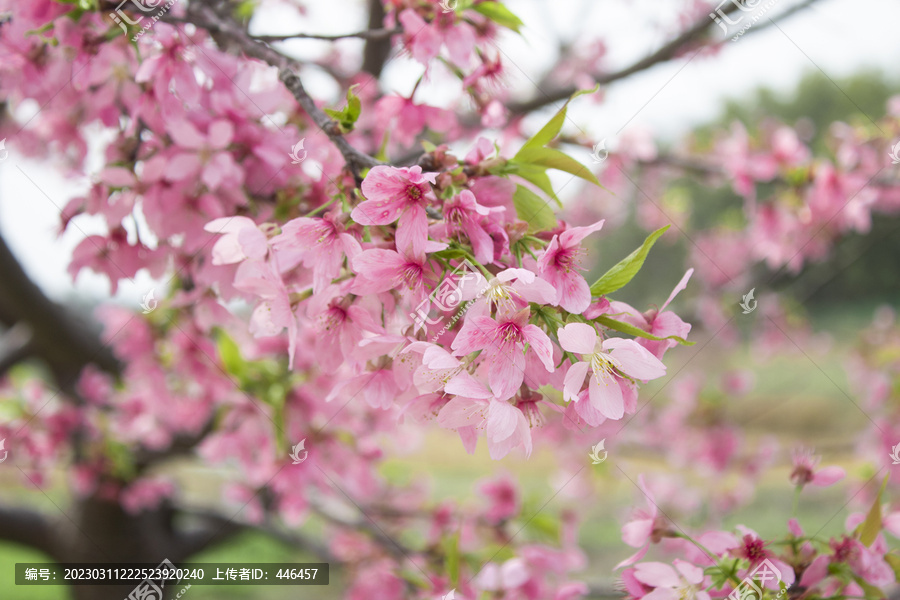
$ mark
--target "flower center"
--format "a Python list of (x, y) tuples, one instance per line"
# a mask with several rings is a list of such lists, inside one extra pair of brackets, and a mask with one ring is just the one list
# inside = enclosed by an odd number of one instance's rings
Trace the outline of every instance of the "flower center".
[(554, 262), (556, 267), (567, 272), (579, 268), (581, 255), (583, 252), (583, 248), (568, 248), (557, 252), (554, 258)]
[(615, 374), (615, 370), (621, 368), (621, 363), (609, 353), (600, 351), (593, 354), (590, 362), (592, 370), (597, 381), (607, 383), (610, 377)]
[(406, 189), (406, 195), (408, 199), (412, 201), (417, 202), (421, 199), (423, 195), (422, 190), (418, 186), (414, 185), (409, 185)]
[(499, 334), (500, 339), (504, 342), (508, 342), (517, 343), (521, 341), (521, 332), (518, 326), (512, 322), (507, 322), (500, 327)]

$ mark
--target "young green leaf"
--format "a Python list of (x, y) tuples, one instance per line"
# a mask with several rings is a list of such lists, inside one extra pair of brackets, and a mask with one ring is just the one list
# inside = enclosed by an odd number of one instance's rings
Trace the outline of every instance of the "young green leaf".
[(472, 9), (480, 13), (497, 24), (510, 29), (520, 34), (520, 28), (524, 23), (502, 3), (491, 0), (490, 1), (482, 2), (473, 6)]
[(634, 336), (656, 341), (669, 340), (669, 339), (677, 341), (680, 345), (691, 346), (696, 342), (689, 342), (682, 338), (677, 336), (660, 337), (649, 333), (629, 323), (617, 320), (606, 315), (602, 315), (594, 319), (599, 323), (611, 329)]
[(527, 222), (529, 232), (544, 231), (554, 229), (557, 225), (556, 217), (546, 201), (524, 186), (518, 185), (515, 193), (513, 197), (513, 203), (519, 218)]
[(347, 99), (347, 105), (340, 110), (324, 108), (324, 112), (338, 123), (341, 133), (345, 134), (352, 131), (361, 112), (361, 102), (358, 96), (355, 95), (354, 90), (359, 84), (355, 84), (348, 89), (346, 97)]
[(561, 151), (551, 148), (542, 147), (540, 148), (523, 148), (516, 154), (515, 161), (534, 165), (538, 165), (563, 171), (579, 177), (598, 186), (603, 187), (596, 176), (585, 166)]
[(865, 520), (859, 527), (859, 539), (864, 545), (869, 546), (875, 541), (882, 528), (882, 520), (881, 509), (882, 497), (889, 479), (889, 475), (886, 475), (877, 496), (870, 509)]
[(631, 281), (641, 268), (650, 250), (656, 241), (671, 227), (667, 225), (650, 234), (645, 240), (641, 246), (615, 265), (591, 285), (590, 289), (592, 296), (603, 296), (618, 290)]

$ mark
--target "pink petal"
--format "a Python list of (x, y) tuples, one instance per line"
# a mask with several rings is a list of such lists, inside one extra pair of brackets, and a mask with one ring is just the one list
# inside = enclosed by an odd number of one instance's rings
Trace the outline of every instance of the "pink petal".
[(546, 333), (536, 326), (529, 324), (523, 328), (523, 335), (530, 345), (531, 350), (536, 354), (548, 372), (554, 372), (553, 349), (553, 345)]
[(504, 347), (498, 354), (494, 355), (491, 361), (488, 374), (489, 384), (492, 391), (498, 400), (505, 400), (512, 397), (516, 394), (524, 379), (525, 359), (522, 353), (514, 350), (510, 353)]
[(580, 392), (583, 386), (584, 379), (588, 372), (590, 367), (589, 362), (578, 362), (569, 367), (565, 376), (563, 389), (565, 401), (577, 401)]
[(394, 286), (395, 280), (401, 272), (407, 260), (395, 251), (380, 249), (370, 249), (361, 253), (352, 260), (352, 266), (354, 271), (367, 279), (382, 282), (384, 291)]
[(506, 401), (501, 401), (495, 400), (490, 402), (488, 410), (486, 433), (489, 439), (497, 442), (505, 440), (515, 432), (518, 422), (517, 413), (521, 414), (521, 412)]
[(584, 227), (576, 227), (563, 232), (559, 237), (559, 243), (561, 247), (566, 248), (579, 244), (583, 239), (592, 233), (600, 230), (605, 222), (603, 219), (591, 225)]
[(681, 582), (677, 573), (671, 565), (659, 562), (646, 562), (635, 565), (634, 577), (640, 582), (653, 587), (665, 587), (674, 588), (679, 586)]
[(596, 374), (590, 378), (589, 387), (589, 393), (591, 402), (597, 410), (607, 418), (614, 420), (621, 419), (624, 414), (624, 400), (621, 390), (615, 377), (610, 375), (602, 375), (603, 381), (599, 381)]
[(663, 363), (635, 341), (621, 338), (611, 338), (603, 341), (603, 349), (610, 351), (611, 356), (619, 362), (619, 369), (628, 376), (641, 380), (649, 380), (664, 376), (667, 370)]
[(464, 371), (457, 376), (450, 380), (443, 390), (448, 394), (460, 396), (467, 398), (478, 399), (486, 399), (491, 397), (490, 391), (482, 384), (476, 380), (468, 373)]
[(814, 473), (812, 480), (809, 482), (813, 485), (823, 487), (832, 485), (845, 477), (845, 470), (836, 466), (829, 466), (831, 467), (826, 467)]
[(205, 137), (201, 134), (193, 124), (185, 120), (171, 123), (167, 130), (170, 136), (177, 145), (192, 150), (197, 150), (203, 147), (206, 141)]
[(663, 305), (659, 310), (661, 312), (665, 310), (665, 309), (678, 293), (686, 288), (687, 284), (693, 273), (695, 269), (690, 268), (685, 274), (680, 281), (676, 286), (666, 301)]
[(677, 571), (681, 574), (685, 581), (693, 585), (698, 585), (703, 581), (704, 577), (703, 569), (690, 563), (676, 558), (673, 563)]
[(592, 354), (595, 349), (598, 336), (595, 328), (584, 323), (569, 323), (565, 327), (558, 329), (557, 335), (561, 346), (564, 350), (584, 355)]
[(463, 326), (451, 344), (455, 356), (463, 356), (490, 346), (497, 335), (498, 323), (489, 317), (485, 316), (480, 316), (469, 319), (466, 319)]
[(396, 236), (396, 246), (403, 253), (420, 259), (424, 258), (428, 233), (428, 227), (427, 216), (424, 208), (420, 206), (412, 206), (400, 215)]
[(639, 519), (627, 523), (622, 527), (621, 536), (623, 541), (630, 546), (635, 547), (640, 547), (647, 543), (652, 533), (654, 525), (654, 519)]
[(457, 397), (450, 400), (447, 404), (443, 406), (438, 414), (437, 421), (440, 426), (447, 429), (456, 429), (471, 426), (476, 427), (481, 425), (485, 419), (485, 412), (487, 408), (487, 403), (483, 401), (474, 400), (461, 397)]
[(217, 120), (209, 127), (208, 138), (210, 147), (214, 149), (223, 149), (231, 143), (234, 133), (234, 128), (231, 122), (226, 120)]

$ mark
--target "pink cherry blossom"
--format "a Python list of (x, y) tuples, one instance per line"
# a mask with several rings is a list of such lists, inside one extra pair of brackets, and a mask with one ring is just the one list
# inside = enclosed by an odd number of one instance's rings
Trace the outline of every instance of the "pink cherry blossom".
[(580, 314), (590, 306), (591, 296), (587, 282), (577, 271), (585, 269), (579, 265), (584, 251), (581, 245), (582, 240), (592, 233), (601, 229), (605, 221), (601, 220), (587, 227), (575, 227), (553, 236), (552, 240), (538, 260), (539, 274), (557, 289), (557, 303), (568, 312)]
[(844, 478), (845, 472), (841, 467), (833, 466), (815, 470), (821, 458), (813, 455), (810, 449), (797, 448), (792, 454), (794, 468), (790, 476), (790, 480), (794, 485), (802, 487), (808, 484), (821, 487), (830, 486)]
[(648, 351), (633, 340), (611, 338), (601, 341), (594, 327), (583, 323), (570, 323), (557, 331), (560, 344), (564, 350), (581, 355), (582, 360), (571, 366), (567, 372), (564, 387), (564, 398), (568, 401), (578, 401), (585, 376), (591, 371), (588, 387), (590, 401), (593, 407), (608, 419), (621, 419), (625, 411), (625, 399), (620, 384), (624, 377), (645, 381), (662, 377), (666, 372), (666, 367)]
[(498, 399), (504, 400), (510, 398), (514, 395), (525, 378), (526, 354), (532, 354), (537, 357), (548, 373), (554, 371), (552, 344), (546, 333), (535, 325), (528, 323), (530, 310), (526, 308), (517, 313), (509, 315), (500, 315), (497, 321), (488, 316), (478, 316), (467, 319), (451, 345), (455, 356), (464, 356), (479, 350), (483, 351), (479, 359), (488, 364), (488, 380), (491, 389)]
[(396, 236), (397, 248), (402, 251), (418, 255), (424, 252), (428, 236), (427, 219), (425, 208), (427, 204), (435, 199), (431, 186), (435, 181), (436, 173), (423, 173), (421, 167), (399, 168), (384, 166), (376, 166), (370, 170), (361, 187), (366, 200), (353, 209), (350, 218), (363, 225), (387, 225), (399, 219)]

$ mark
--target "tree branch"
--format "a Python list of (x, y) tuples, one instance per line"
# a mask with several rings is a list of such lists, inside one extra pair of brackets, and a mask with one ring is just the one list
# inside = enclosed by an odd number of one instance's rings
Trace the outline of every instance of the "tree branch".
[(384, 28), (370, 29), (358, 32), (345, 34), (332, 35), (310, 34), (300, 33), (281, 35), (262, 35), (252, 36), (252, 39), (263, 42), (270, 42), (285, 41), (291, 39), (307, 39), (329, 41), (333, 41), (351, 38), (357, 38), (369, 41), (376, 41), (387, 40), (393, 35), (403, 33), (401, 28), (388, 29)]
[(93, 364), (102, 370), (116, 375), (121, 367), (112, 352), (86, 324), (77, 320), (61, 306), (50, 300), (43, 293), (28, 277), (4, 240), (0, 237), (0, 296), (0, 322), (10, 328), (19, 323), (26, 325), (32, 334), (28, 345), (30, 354), (43, 359), (51, 370), (60, 387), (69, 392), (75, 378), (87, 364)]
[(204, 4), (191, 3), (188, 8), (188, 16), (185, 20), (208, 31), (223, 51), (235, 53), (237, 49), (248, 56), (260, 60), (279, 69), (279, 78), (314, 122), (330, 139), (342, 154), (348, 167), (358, 180), (360, 170), (382, 164), (377, 159), (354, 148), (338, 131), (337, 123), (316, 106), (314, 99), (308, 94), (299, 77), (291, 68), (297, 65), (294, 60), (284, 55), (262, 42), (252, 38), (232, 20), (227, 15), (223, 16)]
[(204, 525), (197, 530), (181, 534), (179, 543), (187, 556), (193, 555), (208, 547), (221, 543), (234, 536), (247, 531), (253, 531), (266, 535), (283, 543), (311, 554), (326, 562), (337, 562), (337, 560), (323, 544), (298, 532), (286, 531), (269, 522), (262, 524), (252, 524), (234, 521), (216, 513), (207, 511), (178, 508), (178, 515), (198, 521)]
[[(376, 78), (379, 77), (390, 54), (391, 46), (389, 37), (381, 39), (369, 39), (366, 43), (363, 54), (363, 63), (361, 69)], [(384, 8), (381, 0), (368, 0), (369, 19), (368, 26), (371, 29), (382, 27), (384, 22), (385, 14)]]
[[(592, 78), (601, 85), (606, 85), (677, 57), (686, 46), (702, 37), (715, 23), (706, 15), (689, 28), (651, 54), (623, 69), (609, 73), (596, 75)], [(507, 106), (511, 116), (522, 115), (539, 109), (545, 106), (568, 98), (577, 91), (577, 87), (573, 85), (543, 93), (542, 95), (520, 103), (512, 103)], [(782, 20), (818, 1), (819, 0), (805, 0), (805, 1), (783, 12), (777, 19)], [(738, 9), (736, 4), (731, 3), (722, 12), (727, 15), (734, 12)], [(748, 30), (747, 35), (765, 29), (767, 24)]]
[(54, 542), (54, 528), (49, 520), (43, 515), (37, 512), (25, 509), (0, 507), (0, 540), (21, 544), (38, 550), (55, 559), (59, 559)]

